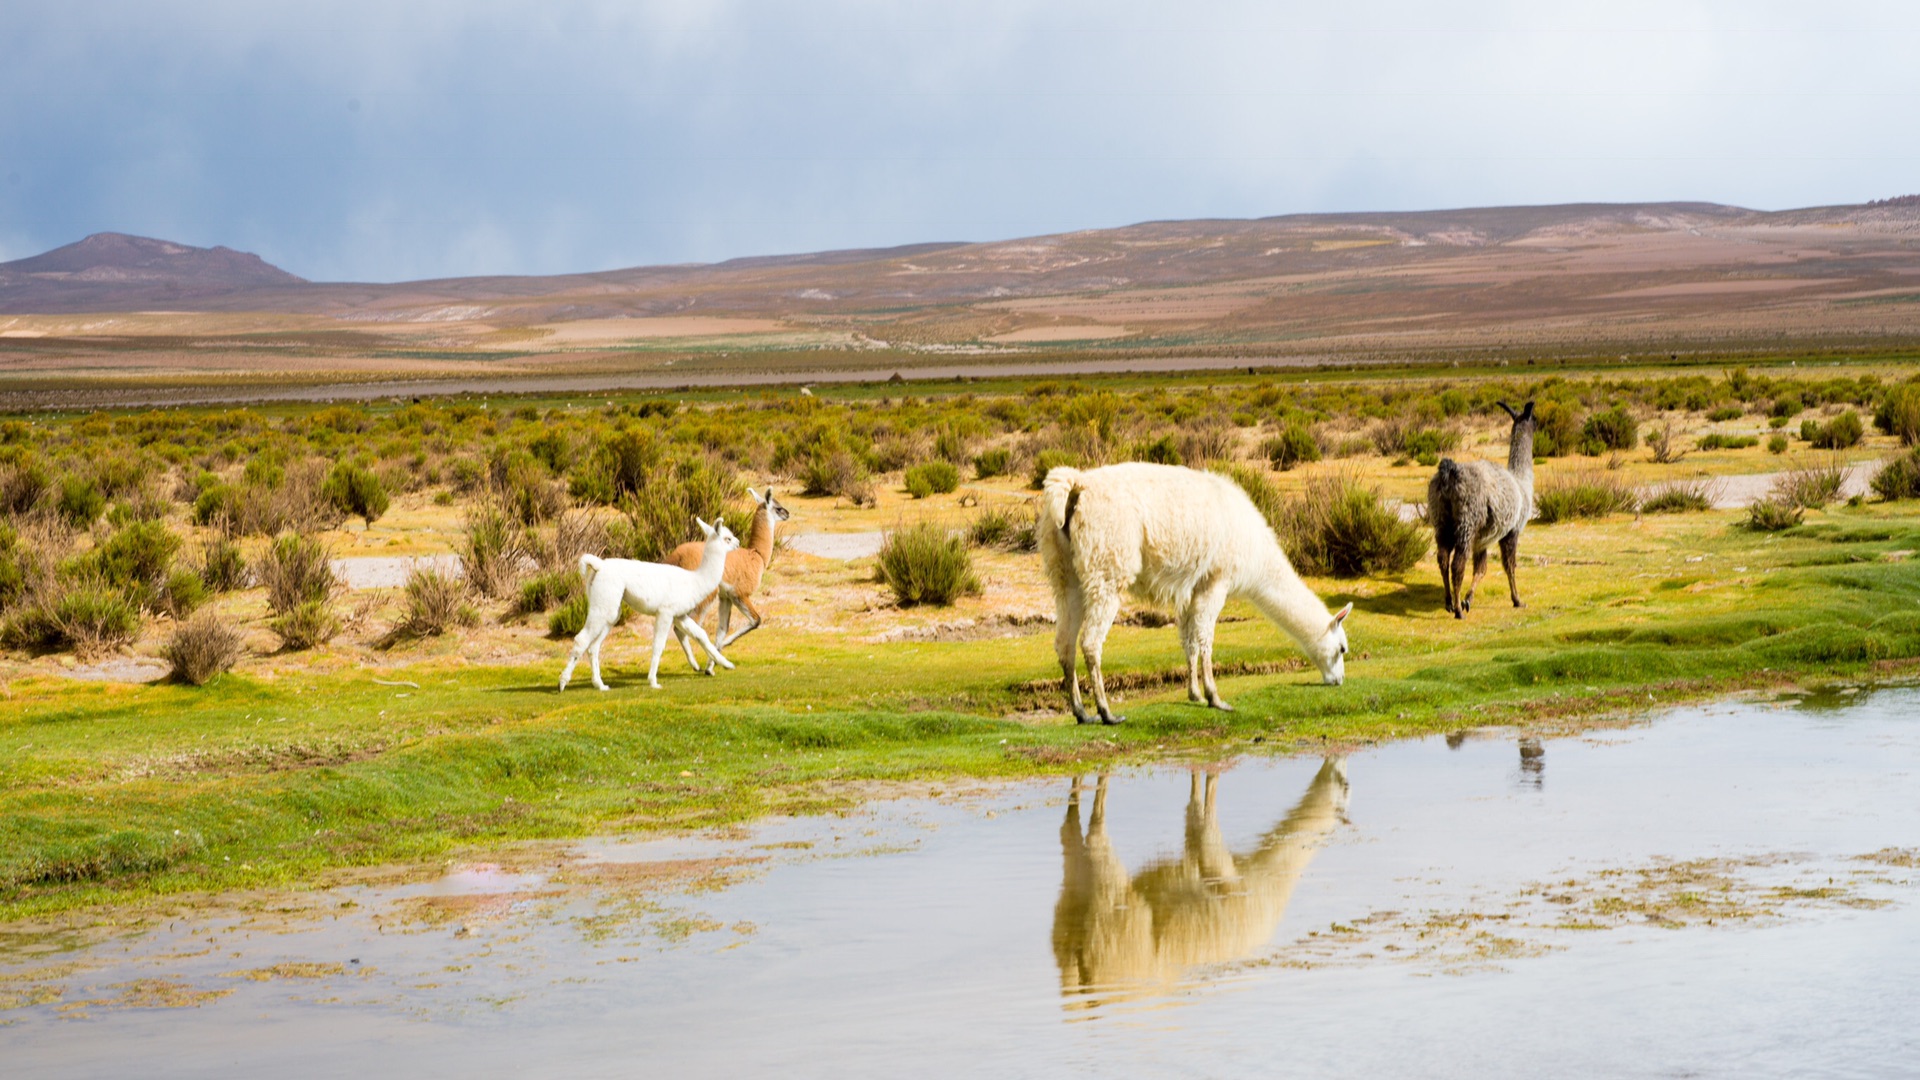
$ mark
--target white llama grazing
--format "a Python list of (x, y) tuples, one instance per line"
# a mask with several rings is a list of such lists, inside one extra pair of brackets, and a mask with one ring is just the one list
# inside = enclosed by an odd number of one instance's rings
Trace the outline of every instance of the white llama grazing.
[(1084, 471), (1062, 466), (1049, 471), (1043, 486), (1040, 549), (1058, 609), (1056, 648), (1074, 716), (1081, 723), (1093, 722), (1084, 708), (1075, 667), (1075, 644), (1085, 655), (1100, 722), (1121, 723), (1109, 707), (1101, 671), (1102, 648), (1125, 592), (1174, 611), (1188, 662), (1190, 700), (1230, 710), (1218, 694), (1211, 665), (1216, 620), (1228, 597), (1245, 597), (1300, 645), (1330, 686), (1342, 684), (1348, 643), (1344, 625), (1352, 604), (1335, 614), (1299, 579), (1267, 522), (1236, 483), (1216, 474), (1155, 464), (1128, 463)]
[[(677, 629), (690, 664), (710, 675), (715, 663), (730, 670), (734, 667), (689, 614), (716, 592), (729, 552), (738, 548), (738, 540), (725, 525), (714, 526), (696, 518), (705, 537), (702, 559), (697, 570), (625, 559), (603, 559), (587, 553), (580, 557), (580, 572), (587, 588), (588, 610), (585, 623), (575, 640), (558, 685), (563, 692), (581, 655), (590, 649), (593, 684), (602, 691), (609, 689), (601, 679), (600, 654), (604, 638), (618, 617), (623, 600), (656, 619), (647, 683), (658, 690), (657, 669), (669, 635)], [(698, 642), (711, 660), (702, 670), (686, 637)]]

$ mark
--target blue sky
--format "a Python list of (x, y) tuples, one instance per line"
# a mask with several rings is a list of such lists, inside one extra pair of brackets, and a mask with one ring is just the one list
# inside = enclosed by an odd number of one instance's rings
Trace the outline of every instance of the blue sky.
[(0, 45), (0, 260), (26, 256), (104, 229), (243, 248), (313, 280), (390, 280), (489, 273), (547, 273), (945, 239), (992, 239), (1173, 218), (1586, 201), (1701, 199), (1772, 209), (1920, 193), (1920, 5), (1901, 3), (1492, 2), (1184, 2), (974, 0), (938, 3), (307, 0), (303, 3), (7, 0)]

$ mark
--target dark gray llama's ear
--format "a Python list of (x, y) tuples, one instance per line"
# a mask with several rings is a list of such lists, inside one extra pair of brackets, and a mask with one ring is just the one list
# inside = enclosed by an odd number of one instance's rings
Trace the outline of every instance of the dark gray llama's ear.
[(1516, 419), (1520, 421), (1531, 420), (1534, 416), (1534, 410), (1535, 402), (1530, 400), (1526, 402), (1520, 414)]
[(1496, 401), (1496, 405), (1508, 414), (1511, 419), (1518, 421), (1522, 416), (1503, 401)]

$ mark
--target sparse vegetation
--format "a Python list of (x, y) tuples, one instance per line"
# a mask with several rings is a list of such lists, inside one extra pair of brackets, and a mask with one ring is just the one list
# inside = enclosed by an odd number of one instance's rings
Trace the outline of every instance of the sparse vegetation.
[(1595, 518), (1634, 510), (1638, 502), (1636, 494), (1626, 481), (1609, 472), (1587, 469), (1551, 472), (1537, 482), (1534, 501), (1536, 519), (1542, 523), (1548, 524), (1581, 518)]
[(1838, 458), (1815, 462), (1799, 462), (1777, 478), (1770, 498), (1788, 505), (1809, 509), (1819, 509), (1838, 499), (1846, 477), (1846, 469)]
[(966, 546), (962, 539), (927, 521), (888, 532), (877, 561), (876, 578), (891, 590), (900, 606), (924, 605), (947, 606), (962, 596), (976, 595), (982, 591)]
[(172, 666), (172, 679), (194, 686), (202, 686), (231, 668), (244, 651), (240, 634), (219, 617), (207, 612), (177, 626), (165, 645), (161, 654)]

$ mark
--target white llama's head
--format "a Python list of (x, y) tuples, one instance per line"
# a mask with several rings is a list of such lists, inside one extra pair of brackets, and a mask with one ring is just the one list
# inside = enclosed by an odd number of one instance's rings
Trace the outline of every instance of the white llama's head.
[(1309, 652), (1320, 672), (1326, 685), (1338, 686), (1344, 682), (1344, 663), (1349, 647), (1345, 626), (1345, 622), (1354, 607), (1350, 602), (1333, 616), (1326, 630), (1313, 645)]
[(696, 516), (696, 522), (701, 530), (706, 544), (710, 546), (718, 545), (723, 550), (729, 551), (739, 548), (738, 538), (724, 523), (713, 525)]

